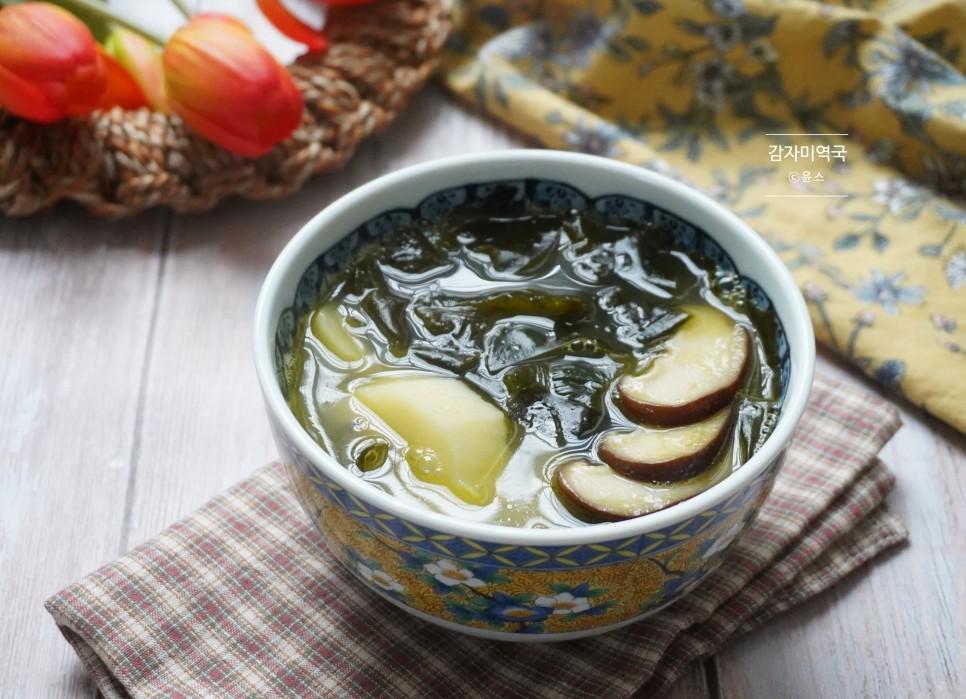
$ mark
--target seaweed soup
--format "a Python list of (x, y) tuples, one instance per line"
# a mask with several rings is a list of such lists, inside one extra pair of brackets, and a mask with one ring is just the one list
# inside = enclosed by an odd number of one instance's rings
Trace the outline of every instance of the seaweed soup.
[[(710, 466), (684, 480), (690, 495), (715, 484), (741, 465), (762, 445), (777, 415), (781, 390), (776, 354), (777, 319), (750, 302), (740, 279), (699, 254), (676, 249), (673, 233), (657, 224), (626, 221), (594, 211), (555, 211), (517, 200), (512, 189), (498, 187), (487, 199), (462, 205), (437, 220), (418, 220), (360, 249), (323, 287), (317, 300), (299, 320), (287, 375), (289, 404), (300, 423), (325, 450), (359, 478), (403, 500), (466, 520), (529, 528), (581, 526), (599, 519), (573, 507), (555, 485), (555, 471), (578, 458), (597, 463), (601, 438), (610, 432), (632, 430), (641, 423), (620, 404), (615, 387), (621, 376), (645, 371), (688, 318), (687, 307), (711, 306), (748, 331), (748, 362), (734, 400), (726, 437)], [(490, 491), (473, 498), (422, 468), (426, 450), (408, 442), (359, 398), (366, 386), (383, 378), (404, 376), (456, 378), (487, 406), (487, 419), (498, 413), (506, 429), (483, 430), (499, 454)], [(432, 397), (411, 392), (412, 415), (432, 414)], [(681, 484), (653, 480), (642, 485), (659, 500)], [(481, 449), (468, 431), (459, 448), (476, 453)]]

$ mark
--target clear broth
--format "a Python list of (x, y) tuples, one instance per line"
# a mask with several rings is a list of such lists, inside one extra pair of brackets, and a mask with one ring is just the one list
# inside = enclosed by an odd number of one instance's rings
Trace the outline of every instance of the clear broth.
[[(532, 528), (586, 525), (563, 506), (552, 488), (553, 471), (566, 460), (581, 456), (595, 460), (596, 445), (604, 431), (635, 425), (613, 401), (616, 378), (645, 366), (685, 316), (675, 309), (696, 302), (714, 304), (748, 329), (752, 340), (751, 365), (736, 399), (738, 416), (729, 439), (713, 466), (689, 482), (710, 486), (741, 466), (763, 442), (776, 415), (780, 392), (776, 354), (776, 320), (749, 303), (738, 280), (701, 256), (676, 250), (670, 233), (658, 226), (626, 223), (591, 212), (556, 213), (516, 202), (500, 190), (484, 204), (465, 205), (438, 221), (419, 221), (361, 250), (324, 288), (312, 310), (299, 320), (290, 372), (289, 403), (295, 415), (317, 442), (358, 477), (395, 496), (430, 509), (469, 520)], [(411, 370), (460, 377), (508, 415), (513, 425), (513, 453), (497, 482), (497, 497), (486, 506), (471, 506), (455, 497), (447, 488), (422, 481), (413, 474), (400, 445), (385, 437), (351, 396), (357, 383), (385, 371)], [(312, 312), (333, 301), (342, 308), (348, 328), (369, 347), (361, 362), (346, 363), (327, 350), (311, 331)]]

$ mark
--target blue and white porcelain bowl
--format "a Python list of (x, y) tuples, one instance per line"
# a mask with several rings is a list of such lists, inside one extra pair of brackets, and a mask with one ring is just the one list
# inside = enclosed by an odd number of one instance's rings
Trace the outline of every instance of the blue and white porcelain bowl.
[[(806, 404), (813, 373), (815, 341), (805, 305), (789, 273), (767, 244), (735, 215), (696, 191), (645, 170), (603, 158), (552, 151), (522, 150), (447, 158), (388, 174), (342, 197), (311, 220), (283, 250), (267, 277), (255, 311), (255, 367), (279, 450), (303, 506), (319, 528), (330, 550), (368, 587), (416, 616), (451, 629), (496, 639), (521, 640), (568, 639), (602, 632), (636, 621), (682, 597), (716, 567), (755, 516), (769, 492)], [(740, 273), (751, 302), (773, 310), (780, 322), (779, 363), (784, 388), (778, 418), (767, 440), (748, 461), (727, 478), (698, 495), (658, 512), (625, 521), (570, 528), (520, 529), (466, 521), (405, 503), (357, 478), (325, 452), (300, 425), (286, 403), (284, 373), (299, 316), (314, 300), (325, 280), (360, 247), (418, 218), (433, 218), (491, 190), (497, 184), (514, 186), (519, 194), (545, 205), (568, 209), (599, 208), (626, 217), (670, 226), (682, 248), (703, 252), (728, 271)]]

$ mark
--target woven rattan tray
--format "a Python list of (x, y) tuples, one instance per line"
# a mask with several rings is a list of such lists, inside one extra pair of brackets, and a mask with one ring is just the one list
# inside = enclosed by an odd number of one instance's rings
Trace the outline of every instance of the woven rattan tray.
[(76, 200), (97, 215), (124, 215), (162, 204), (181, 212), (200, 211), (233, 194), (259, 199), (275, 199), (296, 191), (309, 176), (334, 168), (346, 159), (361, 140), (385, 127), (397, 115), (411, 94), (429, 78), (450, 28), (448, 0), (381, 0), (373, 4), (331, 11), (326, 25), (331, 48), (320, 56), (306, 56), (288, 67), (305, 100), (302, 122), (292, 136), (260, 159), (243, 158), (221, 149), (191, 132), (179, 118), (142, 109), (133, 111), (115, 109), (49, 125), (37, 125), (0, 112), (0, 212), (11, 215), (31, 214), (64, 199)]

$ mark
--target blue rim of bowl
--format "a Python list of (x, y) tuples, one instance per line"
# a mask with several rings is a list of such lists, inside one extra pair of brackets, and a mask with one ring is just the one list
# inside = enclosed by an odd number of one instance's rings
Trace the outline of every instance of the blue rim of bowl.
[[(391, 184), (425, 173), (469, 163), (507, 158), (520, 153), (539, 160), (606, 161), (608, 168), (623, 170), (705, 208), (758, 238), (741, 220), (705, 196), (667, 178), (634, 167), (593, 156), (547, 151), (502, 151), (496, 153), (448, 158), (418, 165), (378, 178), (340, 199), (307, 224), (286, 247), (269, 273), (256, 308), (256, 369), (269, 411), (273, 410), (280, 425), (316, 466), (322, 462), (330, 466), (324, 475), (341, 487), (389, 513), (438, 531), (473, 538), (524, 545), (547, 545), (597, 542), (659, 530), (688, 519), (743, 490), (778, 456), (803, 412), (813, 372), (814, 347), (803, 356), (803, 387), (788, 401), (792, 369), (791, 350), (782, 318), (778, 318), (778, 346), (781, 388), (779, 416), (774, 430), (759, 450), (730, 477), (693, 498), (655, 513), (623, 522), (597, 524), (578, 528), (530, 530), (473, 522), (411, 506), (358, 479), (323, 450), (298, 423), (285, 402), (285, 373), (298, 316), (314, 302), (328, 275), (339, 269), (358, 249), (384, 237), (415, 219), (441, 216), (467, 200), (459, 194), (471, 191), (482, 195), (497, 185), (516, 185), (555, 202), (559, 208), (594, 209), (631, 220), (651, 221), (670, 228), (676, 239), (685, 249), (698, 251), (740, 278), (751, 302), (766, 311), (772, 303), (758, 283), (740, 272), (732, 259), (706, 231), (666, 209), (645, 200), (622, 194), (605, 194), (591, 198), (572, 185), (548, 178), (528, 177), (480, 181), (437, 190), (421, 199), (415, 207), (395, 207), (381, 212), (351, 230), (304, 268), (291, 303), (277, 316), (273, 325), (267, 317), (269, 301), (267, 291), (299, 256), (293, 252), (319, 228), (319, 220), (338, 205), (349, 206)], [(793, 302), (804, 323), (801, 329), (807, 341), (813, 337), (804, 303), (781, 261), (762, 240), (758, 251), (784, 272), (785, 284), (794, 289)], [(264, 357), (258, 354), (264, 328), (274, 327), (272, 370), (266, 373)]]

